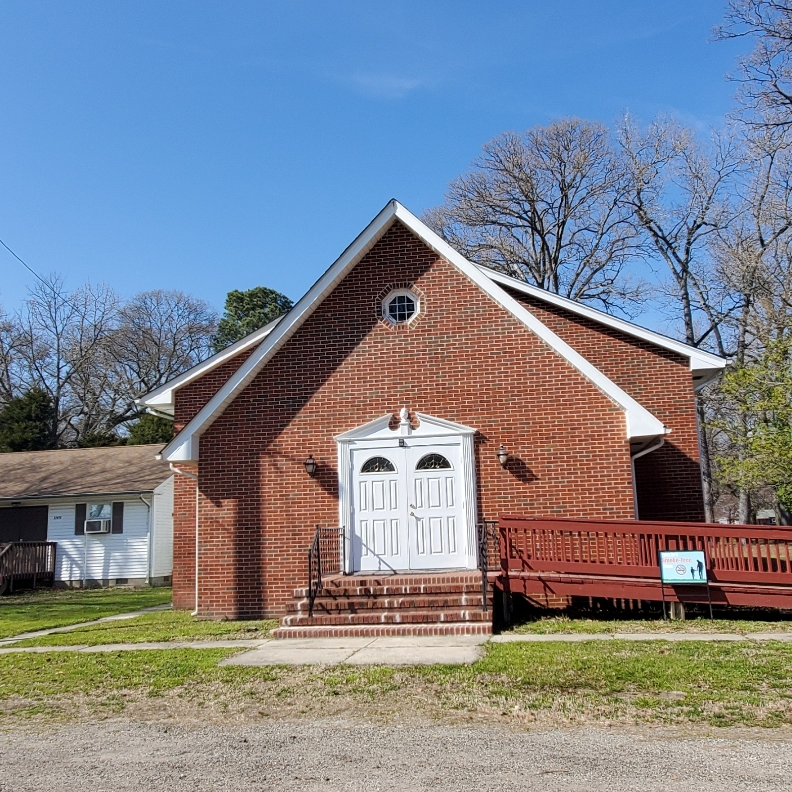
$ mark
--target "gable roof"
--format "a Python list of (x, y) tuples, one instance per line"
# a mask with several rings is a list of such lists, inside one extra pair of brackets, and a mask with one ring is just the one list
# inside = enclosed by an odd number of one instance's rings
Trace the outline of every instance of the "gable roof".
[(634, 337), (679, 354), (689, 359), (690, 367), (697, 390), (719, 374), (728, 363), (726, 359), (613, 316), (602, 311), (532, 285), (492, 269), (478, 265), (479, 269), (495, 282), (502, 285), (579, 315), (585, 317)]
[(125, 494), (151, 492), (172, 475), (168, 463), (157, 458), (163, 444), (52, 450), (45, 451), (0, 453), (0, 500), (15, 500), (72, 495), (79, 496)]
[(257, 345), (274, 330), (278, 323), (284, 317), (278, 317), (263, 327), (246, 336), (179, 375), (158, 388), (135, 400), (135, 403), (144, 406), (154, 414), (160, 413), (173, 417), (174, 413), (175, 391), (183, 387), (241, 353)]
[(667, 430), (660, 421), (552, 331), (478, 267), (467, 260), (426, 225), (395, 200), (391, 200), (323, 275), (281, 320), (251, 355), (184, 428), (163, 450), (163, 457), (170, 461), (199, 461), (199, 438), (241, 390), (245, 388), (322, 302), (398, 220), (425, 244), (450, 263), (522, 324), (540, 338), (624, 411), (628, 438), (648, 438), (663, 435)]

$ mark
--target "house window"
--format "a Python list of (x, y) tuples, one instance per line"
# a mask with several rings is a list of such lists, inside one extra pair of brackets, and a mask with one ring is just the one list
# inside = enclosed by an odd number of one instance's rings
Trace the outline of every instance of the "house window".
[(366, 461), (361, 468), (361, 473), (372, 473), (395, 472), (395, 467), (389, 460), (381, 456), (375, 456)]
[(109, 520), (112, 519), (112, 503), (92, 503), (88, 505), (87, 516), (87, 520), (101, 520), (105, 519)]
[(420, 301), (418, 296), (410, 290), (404, 289), (399, 289), (388, 292), (382, 303), (382, 314), (385, 319), (392, 324), (396, 325), (409, 323), (418, 313), (420, 309)]
[(428, 470), (451, 469), (451, 463), (443, 456), (436, 453), (431, 453), (422, 457), (416, 465), (416, 470)]

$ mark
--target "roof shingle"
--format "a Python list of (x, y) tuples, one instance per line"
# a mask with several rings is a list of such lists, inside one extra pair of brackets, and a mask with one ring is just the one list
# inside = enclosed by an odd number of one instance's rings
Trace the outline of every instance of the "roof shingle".
[(132, 493), (151, 492), (171, 475), (168, 462), (154, 458), (162, 450), (162, 444), (24, 452), (0, 453), (0, 499), (16, 499), (53, 496)]

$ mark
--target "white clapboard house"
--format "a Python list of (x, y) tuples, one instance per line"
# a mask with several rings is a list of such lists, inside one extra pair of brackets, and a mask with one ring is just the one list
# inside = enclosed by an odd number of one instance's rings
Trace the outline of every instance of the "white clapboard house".
[(0, 454), (0, 545), (11, 542), (57, 542), (55, 585), (169, 585), (171, 580), (173, 552), (173, 477), (168, 464), (155, 458), (162, 445), (140, 445)]

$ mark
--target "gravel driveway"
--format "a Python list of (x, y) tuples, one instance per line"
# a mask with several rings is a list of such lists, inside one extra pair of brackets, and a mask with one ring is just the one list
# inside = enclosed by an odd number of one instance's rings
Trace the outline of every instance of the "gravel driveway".
[(693, 789), (729, 792), (745, 788), (755, 792), (790, 789), (789, 761), (792, 736), (789, 732), (751, 731), (705, 737), (679, 731), (652, 729), (572, 729), (520, 731), (487, 726), (353, 725), (337, 721), (280, 722), (241, 726), (215, 725), (201, 727), (152, 725), (137, 723), (95, 723), (0, 732), (0, 791), (5, 792), (90, 789), (94, 792), (133, 790), (181, 791), (212, 790), (358, 790), (365, 792), (384, 790), (474, 790), (478, 792), (515, 790), (598, 791)]

